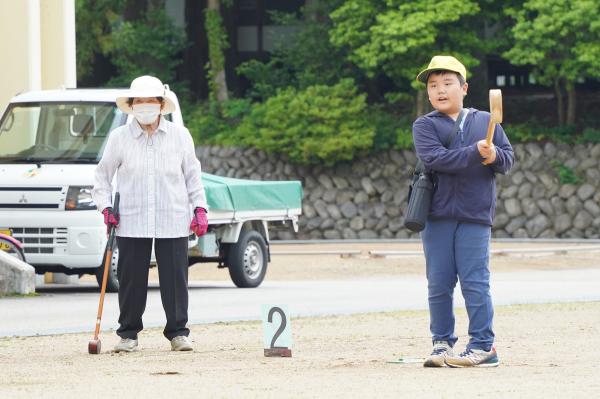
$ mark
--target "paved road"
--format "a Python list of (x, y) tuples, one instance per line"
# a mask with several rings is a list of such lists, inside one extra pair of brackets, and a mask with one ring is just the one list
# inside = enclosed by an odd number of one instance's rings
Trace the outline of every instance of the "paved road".
[[(398, 310), (426, 309), (426, 280), (422, 277), (408, 276), (382, 279), (361, 279), (357, 280), (266, 282), (258, 289), (237, 289), (229, 282), (191, 282), (190, 287), (190, 324), (238, 320), (256, 320), (260, 318), (260, 304), (288, 304), (293, 317)], [(73, 332), (93, 331), (99, 295), (96, 286), (90, 285), (68, 286), (40, 289), (38, 297), (24, 298), (0, 298), (0, 336), (17, 336), (40, 335)], [(600, 300), (600, 269), (512, 272), (493, 274), (492, 287), (495, 305)], [(157, 285), (153, 283), (150, 287), (144, 322), (146, 327), (163, 326), (165, 321)], [(118, 315), (117, 294), (107, 294), (102, 325), (104, 329), (116, 328)], [(458, 293), (456, 306), (464, 306)]]

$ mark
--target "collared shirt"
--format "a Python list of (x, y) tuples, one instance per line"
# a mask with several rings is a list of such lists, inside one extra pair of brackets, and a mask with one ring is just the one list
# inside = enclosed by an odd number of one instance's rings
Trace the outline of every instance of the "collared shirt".
[(204, 188), (201, 178), (201, 165), (196, 157), (192, 137), (186, 128), (170, 122), (161, 117), (156, 131), (149, 137), (134, 118), (130, 123), (113, 130), (110, 134), (104, 152), (95, 172), (95, 183), (92, 195), (99, 211), (112, 205), (112, 182), (116, 172), (117, 178), (117, 190), (120, 194), (119, 212), (121, 220), (115, 234), (124, 237), (144, 237), (167, 238), (184, 237), (190, 234), (191, 211), (197, 207), (208, 209)]

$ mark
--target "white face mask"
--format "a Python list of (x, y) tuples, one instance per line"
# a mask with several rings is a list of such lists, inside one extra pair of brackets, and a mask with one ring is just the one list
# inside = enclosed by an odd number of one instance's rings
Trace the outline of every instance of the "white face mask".
[(147, 125), (151, 124), (155, 122), (160, 112), (161, 104), (145, 103), (131, 105), (132, 107), (134, 116), (139, 123), (143, 125)]

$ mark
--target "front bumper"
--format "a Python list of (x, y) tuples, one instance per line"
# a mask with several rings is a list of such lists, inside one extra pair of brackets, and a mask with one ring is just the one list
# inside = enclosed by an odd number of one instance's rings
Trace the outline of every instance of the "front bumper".
[(23, 243), (27, 262), (33, 265), (54, 265), (69, 268), (96, 268), (101, 265), (103, 253), (106, 243), (106, 232), (102, 216), (97, 210), (81, 211), (29, 211), (11, 210), (9, 211), (0, 211), (0, 229), (10, 229), (14, 237)]

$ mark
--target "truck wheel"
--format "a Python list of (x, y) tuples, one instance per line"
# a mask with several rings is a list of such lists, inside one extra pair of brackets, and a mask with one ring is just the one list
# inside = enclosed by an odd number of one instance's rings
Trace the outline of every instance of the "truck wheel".
[[(119, 288), (119, 283), (117, 274), (118, 256), (118, 248), (115, 244), (115, 247), (112, 253), (112, 258), (109, 264), (110, 269), (107, 277), (107, 281), (106, 292), (118, 292)], [(101, 266), (97, 270), (96, 275), (96, 279), (100, 288), (101, 288), (105, 262), (106, 259), (103, 256), (103, 260)]]
[(239, 238), (237, 242), (228, 246), (226, 256), (226, 263), (228, 267), (230, 276), (236, 286), (242, 288), (251, 288), (258, 287), (262, 282), (266, 274), (268, 261), (266, 244), (262, 235), (256, 231), (252, 230), (242, 230)]

